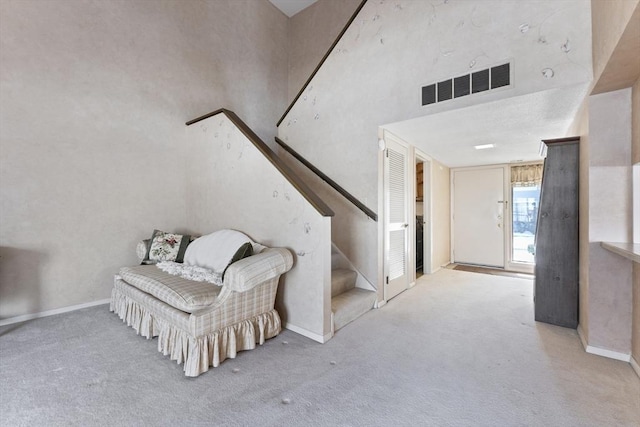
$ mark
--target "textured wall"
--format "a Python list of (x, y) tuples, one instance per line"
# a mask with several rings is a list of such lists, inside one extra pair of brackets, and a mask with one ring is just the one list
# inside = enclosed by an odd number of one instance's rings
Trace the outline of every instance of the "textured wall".
[(161, 1), (3, 0), (0, 4), (0, 264), (0, 318), (4, 318), (108, 298), (114, 273), (123, 265), (135, 263), (135, 242), (150, 235), (153, 229), (180, 230), (187, 226), (184, 203), (187, 166), (184, 161), (185, 121), (223, 106), (236, 110), (263, 138), (272, 138), (278, 114), (285, 109), (287, 76), (287, 18), (265, 0)]
[(188, 127), (188, 140), (186, 145), (188, 170), (187, 175), (187, 223), (194, 232), (207, 233), (224, 228), (236, 229), (244, 232), (257, 241), (265, 245), (289, 248), (295, 255), (294, 268), (286, 274), (279, 288), (277, 309), (285, 322), (322, 337), (330, 333), (330, 283), (331, 219), (320, 215), (234, 125), (225, 115), (220, 114)]
[(302, 87), (320, 61), (334, 41), (362, 0), (320, 0), (292, 17), (289, 22), (289, 34), (288, 38), (289, 54), (288, 98), (290, 102)]
[[(391, 2), (369, 1), (279, 128), (279, 136), (325, 173), (374, 210), (378, 207), (378, 157), (377, 134), (380, 125), (479, 103), (591, 81), (590, 5), (581, 0), (557, 2), (537, 1), (504, 2), (500, 1), (465, 1), (440, 3), (400, 0)], [(514, 62), (514, 84), (511, 88), (463, 98), (458, 101), (421, 107), (420, 87), (446, 77), (497, 64), (507, 59)], [(377, 247), (377, 227), (355, 221), (358, 227), (347, 229), (340, 226), (340, 216), (348, 213), (336, 209), (333, 234), (354, 236), (351, 245), (359, 252), (353, 253), (337, 244), (371, 282), (377, 279), (376, 253), (368, 248)], [(553, 76), (546, 77), (542, 70), (553, 69)]]
[(588, 343), (593, 346), (628, 354), (631, 350), (632, 301), (632, 262), (600, 247), (600, 241), (621, 242), (630, 242), (632, 230), (631, 177), (631, 87), (623, 90), (594, 95), (589, 98), (589, 195), (588, 318)]
[(594, 80), (596, 83), (606, 66), (636, 7), (640, 2), (640, 0), (591, 0), (592, 20), (593, 54), (593, 62)]

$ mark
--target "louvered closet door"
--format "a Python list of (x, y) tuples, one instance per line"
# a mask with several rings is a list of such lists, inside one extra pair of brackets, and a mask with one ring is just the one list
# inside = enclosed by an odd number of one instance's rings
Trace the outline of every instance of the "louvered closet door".
[(408, 285), (408, 172), (407, 162), (408, 148), (387, 137), (386, 141), (387, 149), (385, 155), (385, 259), (385, 275), (385, 301), (390, 299), (407, 289)]

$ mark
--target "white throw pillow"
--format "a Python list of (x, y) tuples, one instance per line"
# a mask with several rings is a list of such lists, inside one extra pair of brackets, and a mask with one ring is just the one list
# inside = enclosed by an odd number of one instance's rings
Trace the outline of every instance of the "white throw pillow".
[(244, 243), (253, 243), (249, 237), (242, 233), (234, 230), (224, 229), (198, 238), (189, 245), (184, 256), (184, 264), (198, 266), (222, 273), (230, 263), (238, 250)]

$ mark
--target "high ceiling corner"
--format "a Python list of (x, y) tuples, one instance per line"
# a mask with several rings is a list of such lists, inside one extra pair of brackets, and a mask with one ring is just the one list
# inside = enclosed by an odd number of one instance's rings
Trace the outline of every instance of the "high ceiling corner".
[(272, 4), (290, 18), (310, 6), (318, 0), (269, 0)]

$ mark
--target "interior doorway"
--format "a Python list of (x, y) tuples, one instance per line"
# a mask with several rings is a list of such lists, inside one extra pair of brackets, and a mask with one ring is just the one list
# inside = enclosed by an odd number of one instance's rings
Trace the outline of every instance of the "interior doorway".
[(431, 159), (423, 153), (416, 149), (414, 158), (415, 160), (415, 185), (414, 190), (415, 210), (415, 237), (414, 241), (415, 247), (415, 269), (416, 279), (425, 274), (429, 274), (432, 272), (431, 261), (432, 242), (431, 215), (432, 210), (431, 201)]

